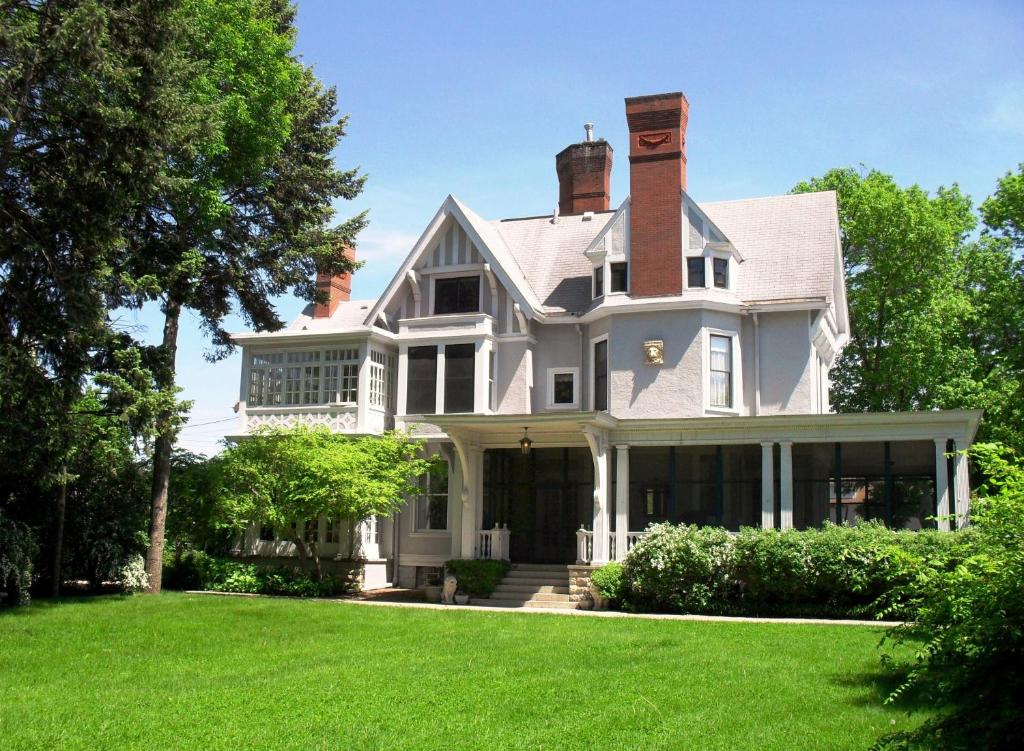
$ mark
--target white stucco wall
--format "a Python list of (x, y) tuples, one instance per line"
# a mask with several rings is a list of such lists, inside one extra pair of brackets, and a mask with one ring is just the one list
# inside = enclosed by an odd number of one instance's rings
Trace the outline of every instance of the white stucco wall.
[(812, 401), (812, 351), (809, 333), (809, 314), (805, 311), (760, 314), (761, 401), (761, 415), (779, 414), (809, 413), (814, 411)]
[[(581, 368), (581, 336), (585, 336), (583, 329), (578, 333), (574, 324), (535, 326), (536, 344), (534, 348), (533, 363), (534, 386), (531, 400), (533, 413), (547, 412), (548, 368)], [(576, 387), (585, 394), (586, 390), (583, 386), (585, 382), (582, 370)]]

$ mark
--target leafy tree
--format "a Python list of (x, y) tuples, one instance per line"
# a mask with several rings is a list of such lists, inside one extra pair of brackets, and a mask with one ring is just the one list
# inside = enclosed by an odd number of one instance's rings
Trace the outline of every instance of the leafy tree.
[(956, 188), (940, 189), (933, 197), (917, 186), (901, 189), (890, 176), (874, 170), (864, 173), (849, 168), (831, 170), (821, 177), (797, 184), (793, 192), (832, 190), (837, 191), (851, 324), (851, 339), (832, 373), (833, 386), (832, 401), (838, 411), (878, 411), (926, 409), (936, 405), (936, 388), (956, 374), (973, 366), (973, 350), (953, 334), (970, 303), (957, 285), (957, 250), (975, 224), (969, 199)]
[[(41, 531), (55, 519), (54, 556), (59, 562), (67, 469), (77, 423), (68, 416), (81, 394), (84, 381), (111, 340), (107, 295), (123, 256), (128, 219), (160, 181), (168, 142), (188, 139), (194, 119), (178, 92), (187, 62), (179, 42), (181, 27), (173, 0), (0, 0), (0, 226), (0, 376), (5, 384), (0, 396), (0, 504)], [(56, 497), (56, 508), (44, 502)]]
[(218, 525), (218, 507), (216, 493), (216, 484), (219, 470), (217, 457), (209, 458), (176, 448), (172, 456), (171, 472), (168, 496), (167, 538), (174, 547), (176, 556), (187, 549), (200, 550), (207, 553), (220, 554), (229, 552), (232, 540), (232, 531)]
[(318, 582), (322, 576), (317, 543), (304, 541), (303, 528), (305, 521), (321, 518), (347, 519), (351, 526), (372, 516), (393, 514), (404, 504), (406, 496), (418, 491), (414, 480), (428, 469), (429, 461), (419, 457), (421, 445), (398, 432), (355, 438), (330, 433), (326, 430), (300, 427), (291, 429), (267, 429), (230, 447), (217, 460), (219, 478), (216, 491), (223, 520), (235, 530), (243, 530), (250, 525), (271, 525), (279, 530), (290, 530), (294, 544), (302, 556), (313, 563)]
[[(283, 325), (269, 299), (291, 289), (306, 299), (316, 299), (314, 280), (317, 271), (335, 274), (355, 268), (343, 252), (366, 222), (363, 214), (330, 228), (334, 199), (357, 196), (364, 181), (355, 170), (337, 171), (330, 155), (344, 134), (345, 118), (337, 118), (335, 90), (324, 88), (312, 72), (294, 56), (294, 9), (284, 0), (184, 0), (188, 55), (195, 65), (186, 94), (201, 123), (197, 137), (179, 147), (165, 162), (159, 193), (138, 212), (133, 225), (132, 252), (123, 270), (120, 299), (132, 307), (158, 300), (164, 314), (163, 334), (155, 376), (162, 392), (172, 398), (177, 392), (174, 371), (181, 310), (192, 309), (214, 345), (212, 359), (232, 349), (222, 319), (235, 308), (254, 330), (274, 330)], [(172, 446), (180, 421), (177, 411), (166, 406), (156, 414), (150, 532), (147, 566), (151, 591), (159, 591)]]
[(975, 444), (970, 456), (985, 478), (972, 507), (972, 528), (967, 539), (968, 557), (955, 567), (926, 568), (900, 593), (902, 601), (916, 612), (914, 620), (889, 632), (886, 638), (895, 642), (919, 645), (904, 682), (889, 699), (893, 702), (909, 692), (928, 697), (929, 704), (944, 708), (918, 730), (884, 739), (881, 747), (935, 749), (989, 749), (1016, 748), (1024, 734), (1024, 714), (1020, 713), (1024, 692), (1024, 465), (1013, 451), (995, 444)]
[(1024, 249), (1024, 163), (1020, 163), (1016, 173), (1010, 171), (998, 181), (996, 192), (981, 204), (981, 212), (983, 219), (990, 232), (1008, 238), (1018, 250)]

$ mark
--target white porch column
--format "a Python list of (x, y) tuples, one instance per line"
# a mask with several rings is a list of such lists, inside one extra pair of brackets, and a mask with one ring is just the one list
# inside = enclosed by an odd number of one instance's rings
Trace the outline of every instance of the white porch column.
[(435, 414), (444, 414), (445, 410), (444, 406), (445, 392), (445, 369), (446, 365), (445, 358), (445, 344), (437, 344), (436, 372), (435, 410)]
[(780, 441), (780, 528), (784, 530), (793, 528), (793, 507), (794, 503), (792, 463), (792, 441)]
[(967, 454), (959, 450), (960, 447), (958, 443), (955, 458), (955, 481), (954, 485), (956, 524), (957, 529), (965, 527), (969, 520), (969, 514), (970, 492), (968, 459)]
[(591, 449), (594, 468), (593, 545), (593, 555), (591, 563), (598, 566), (607, 563), (609, 558), (609, 504), (608, 500), (609, 488), (609, 455), (606, 437), (603, 432), (593, 428), (584, 428), (584, 435)]
[(935, 445), (935, 460), (936, 488), (938, 528), (944, 531), (949, 531), (951, 527), (949, 516), (951, 514), (948, 470), (946, 453), (947, 443), (947, 438), (937, 438), (933, 441)]
[(769, 529), (775, 527), (774, 504), (774, 442), (762, 442), (762, 473), (761, 496), (761, 522), (762, 528)]
[[(450, 434), (458, 460), (462, 482), (460, 504), (461, 530), (452, 530), (453, 536), (457, 534), (461, 537), (459, 554), (461, 558), (475, 558), (477, 539), (480, 527), (478, 518), (482, 513), (481, 495), (482, 491), (482, 452), (478, 446), (469, 442), (465, 436)], [(453, 540), (453, 552), (456, 545)]]
[(615, 510), (616, 525), (615, 532), (615, 560), (623, 561), (627, 552), (627, 536), (629, 520), (629, 445), (616, 445), (616, 487)]

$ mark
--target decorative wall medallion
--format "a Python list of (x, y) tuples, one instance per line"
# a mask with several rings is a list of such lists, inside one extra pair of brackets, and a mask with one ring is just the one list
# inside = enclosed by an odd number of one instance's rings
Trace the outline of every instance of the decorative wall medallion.
[(671, 143), (671, 132), (664, 132), (660, 133), (643, 134), (638, 136), (638, 145), (641, 147), (652, 148)]
[(645, 364), (650, 365), (661, 365), (664, 361), (664, 342), (661, 340), (651, 340), (643, 342), (644, 352)]

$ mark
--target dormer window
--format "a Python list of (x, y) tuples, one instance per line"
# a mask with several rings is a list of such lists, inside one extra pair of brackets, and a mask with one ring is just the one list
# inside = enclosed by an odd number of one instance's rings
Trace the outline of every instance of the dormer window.
[(596, 298), (603, 296), (604, 292), (604, 267), (602, 266), (595, 267), (593, 277), (594, 284), (593, 293), (593, 297)]
[(480, 277), (478, 276), (437, 278), (434, 282), (434, 315), (469, 313), (480, 312)]
[(687, 284), (688, 288), (706, 288), (705, 260), (703, 256), (687, 257)]
[(728, 259), (720, 258), (713, 258), (713, 274), (714, 286), (717, 288), (727, 289), (729, 285), (728, 275), (729, 267), (729, 263)]
[(626, 292), (628, 289), (628, 264), (624, 262), (610, 264), (610, 291), (614, 293), (617, 292)]

